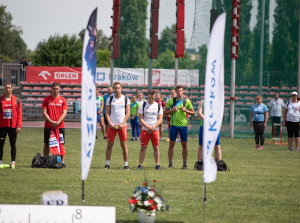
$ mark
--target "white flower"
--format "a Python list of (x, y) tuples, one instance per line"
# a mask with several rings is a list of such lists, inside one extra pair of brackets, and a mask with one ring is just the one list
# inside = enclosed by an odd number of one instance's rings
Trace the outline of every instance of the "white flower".
[(157, 203), (157, 209), (160, 210), (162, 206), (162, 204), (161, 203)]
[(151, 191), (149, 191), (148, 194), (149, 197), (153, 198), (155, 194), (155, 192)]
[(152, 204), (147, 201), (149, 200), (145, 201), (144, 202), (145, 207), (146, 206), (150, 206)]
[(162, 201), (160, 197), (156, 196), (154, 199), (154, 201), (158, 204), (162, 204)]
[(141, 191), (139, 190), (140, 191), (136, 191), (133, 195), (135, 198), (139, 197), (141, 195)]

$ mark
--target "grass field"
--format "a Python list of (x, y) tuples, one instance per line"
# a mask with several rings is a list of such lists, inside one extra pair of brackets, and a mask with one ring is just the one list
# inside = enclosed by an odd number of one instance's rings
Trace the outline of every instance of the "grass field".
[[(287, 146), (272, 145), (266, 144), (272, 140), (266, 139), (265, 150), (253, 150), (254, 139), (235, 139), (221, 138), (221, 145), (224, 160), (230, 167), (231, 172), (218, 172), (216, 181), (207, 185), (206, 222), (300, 222), (300, 152), (286, 152)], [(189, 152), (188, 165), (188, 170), (181, 170), (182, 163), (181, 148), (178, 142), (175, 148), (174, 161), (174, 170), (167, 169), (168, 161), (167, 153), (168, 147), (168, 142), (160, 142), (160, 157), (162, 170), (157, 172), (154, 168), (155, 164), (151, 147), (148, 148), (144, 171), (136, 171), (140, 147), (138, 142), (128, 142), (130, 171), (124, 171), (120, 144), (116, 142), (113, 152), (110, 171), (104, 170), (106, 142), (102, 139), (97, 139), (92, 164), (87, 181), (85, 183), (86, 205), (99, 206), (116, 206), (117, 222), (136, 222), (137, 217), (136, 213), (130, 213), (129, 209), (128, 200), (132, 194), (135, 187), (142, 184), (145, 176), (150, 180), (154, 179), (158, 180), (158, 186), (162, 191), (166, 204), (170, 205), (170, 211), (157, 214), (157, 222), (196, 222), (203, 222), (203, 172), (195, 171), (193, 167), (196, 160), (198, 141), (194, 139), (189, 140), (188, 145)], [(17, 146), (17, 170), (5, 169), (0, 169), (0, 204), (41, 204), (41, 195), (44, 191), (55, 190), (61, 190), (68, 194), (69, 205), (81, 205), (81, 200), (80, 134), (80, 129), (66, 129), (66, 149), (67, 153), (66, 162), (67, 168), (58, 170), (46, 169), (34, 169), (30, 168), (32, 157), (38, 152), (42, 152), (43, 144), (43, 130), (24, 128), (18, 137)], [(4, 150), (4, 163), (10, 163), (10, 151), (8, 138)]]

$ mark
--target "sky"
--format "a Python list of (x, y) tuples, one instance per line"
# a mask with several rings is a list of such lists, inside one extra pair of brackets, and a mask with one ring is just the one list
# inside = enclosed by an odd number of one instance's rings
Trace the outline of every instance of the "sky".
[[(111, 36), (112, 12), (112, 4), (113, 0), (53, 0), (49, 1), (41, 0), (0, 0), (0, 4), (7, 6), (7, 11), (11, 13), (13, 17), (13, 24), (22, 28), (23, 32), (22, 37), (30, 50), (34, 50), (39, 42), (43, 40), (47, 40), (51, 35), (60, 34), (58, 35), (69, 34), (78, 34), (86, 25), (89, 17), (94, 8), (98, 7), (97, 28), (103, 30), (106, 36)], [(176, 9), (175, 0), (162, 0), (160, 3), (160, 16), (159, 31), (161, 32), (166, 26), (170, 26), (176, 22), (175, 11)], [(186, 6), (186, 28), (187, 36), (191, 36), (194, 9), (193, 8), (194, 4), (193, 1), (187, 1)], [(147, 21), (147, 37), (149, 34), (149, 21)], [(147, 11), (149, 18), (150, 7), (149, 3)], [(200, 0), (203, 1), (212, 1), (210, 0)]]
[[(112, 15), (112, 4), (113, 0), (53, 0), (49, 1), (43, 0), (0, 0), (0, 4), (7, 6), (6, 10), (12, 14), (13, 18), (12, 22), (15, 26), (19, 26), (23, 31), (22, 37), (30, 50), (34, 50), (39, 42), (46, 40), (52, 35), (59, 34), (59, 35), (68, 34), (77, 34), (87, 25), (88, 19), (93, 10), (98, 6), (97, 28), (103, 30), (105, 35), (111, 37)], [(185, 28), (186, 48), (195, 44), (199, 46), (208, 43), (209, 35), (209, 13), (212, 4), (212, 0), (197, 0), (197, 6), (194, 0), (187, 0), (185, 3)], [(176, 0), (160, 0), (159, 23), (159, 35), (163, 29), (176, 23), (176, 19), (175, 15), (176, 9)], [(255, 24), (257, 9), (257, 0), (252, 0), (254, 8), (252, 14), (252, 28)], [(147, 38), (149, 35), (149, 19), (146, 23)], [(193, 40), (193, 27), (196, 27), (197, 32)], [(194, 26), (194, 15), (200, 16)], [(148, 19), (150, 11), (150, 4), (148, 4)], [(195, 14), (195, 8), (199, 11)], [(227, 19), (231, 18), (227, 14)]]

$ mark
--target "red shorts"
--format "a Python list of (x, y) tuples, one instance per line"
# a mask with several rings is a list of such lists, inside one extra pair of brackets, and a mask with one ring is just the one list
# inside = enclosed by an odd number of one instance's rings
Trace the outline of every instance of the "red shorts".
[(117, 133), (118, 133), (120, 141), (126, 141), (127, 139), (127, 126), (124, 126), (123, 129), (113, 129), (110, 127), (108, 127), (107, 138), (108, 141), (114, 141), (116, 134)]
[(141, 145), (143, 146), (147, 146), (150, 139), (151, 138), (152, 145), (155, 146), (159, 146), (159, 130), (155, 130), (150, 134), (147, 133), (147, 130), (142, 130), (141, 135)]

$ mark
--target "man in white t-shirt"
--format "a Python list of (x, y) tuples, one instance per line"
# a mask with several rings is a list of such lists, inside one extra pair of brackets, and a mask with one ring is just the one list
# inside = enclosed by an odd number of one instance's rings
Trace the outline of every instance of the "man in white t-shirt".
[(121, 93), (122, 87), (118, 81), (113, 84), (113, 90), (114, 88), (115, 95), (108, 98), (106, 102), (106, 117), (108, 124), (107, 141), (106, 158), (106, 162), (105, 169), (110, 169), (110, 160), (115, 137), (118, 132), (118, 134), (120, 139), (120, 143), (122, 148), (124, 161), (124, 170), (129, 170), (128, 161), (127, 135), (127, 121), (130, 116), (130, 103), (128, 98)]
[(141, 104), (138, 111), (140, 123), (142, 124), (141, 141), (141, 149), (139, 159), (139, 164), (137, 168), (139, 170), (143, 169), (143, 162), (146, 155), (146, 151), (149, 140), (151, 139), (152, 144), (153, 148), (154, 156), (156, 164), (155, 168), (156, 170), (160, 170), (161, 169), (159, 163), (159, 132), (158, 127), (161, 123), (162, 125), (163, 115), (163, 110), (161, 106), (156, 102), (155, 101), (155, 90), (150, 90), (148, 94), (148, 101)]
[[(274, 96), (274, 99), (270, 100), (269, 106), (271, 111), (272, 129), (272, 137), (274, 133), (273, 134), (274, 129), (273, 125), (274, 123), (279, 124), (281, 123), (281, 119), (283, 112), (283, 108), (285, 107), (284, 102), (283, 100), (279, 98), (279, 94), (276, 92)], [(280, 135), (280, 126), (276, 126), (275, 129), (276, 129), (275, 134), (276, 137)]]

